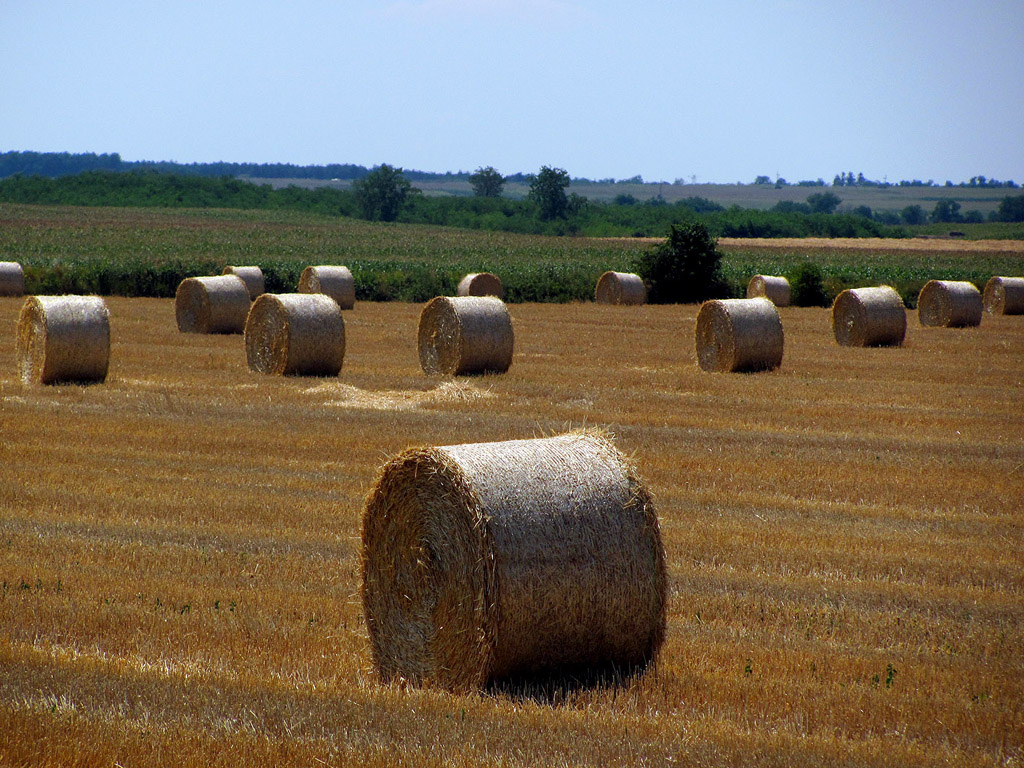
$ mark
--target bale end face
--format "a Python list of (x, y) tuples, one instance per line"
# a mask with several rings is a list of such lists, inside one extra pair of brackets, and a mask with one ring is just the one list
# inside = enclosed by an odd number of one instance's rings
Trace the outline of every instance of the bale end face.
[(906, 328), (906, 309), (898, 293), (891, 286), (845, 289), (835, 299), (831, 313), (834, 336), (840, 346), (900, 346), (905, 338)]
[(595, 302), (603, 304), (622, 305), (642, 305), (646, 303), (646, 287), (641, 277), (637, 274), (608, 271), (600, 276), (595, 288)]
[(586, 432), (551, 438), (409, 450), (386, 464), (368, 498), (362, 524), (362, 598), (376, 667), (382, 677), (466, 691), (519, 675), (551, 674), (565, 668), (618, 666), (637, 669), (652, 661), (664, 640), (666, 584), (664, 554), (652, 501), (636, 473), (604, 437)]
[(207, 334), (231, 334), (242, 333), (251, 304), (248, 290), (243, 280), (234, 274), (221, 276), (185, 278), (178, 286), (175, 297), (175, 312), (177, 326), (180, 332)]
[(986, 283), (983, 300), (985, 311), (993, 315), (1005, 314), (1009, 315), (1024, 314), (1024, 277), (1016, 277), (994, 276)]
[(328, 295), (336, 301), (342, 310), (350, 310), (354, 308), (355, 302), (355, 287), (354, 278), (350, 270), (344, 266), (321, 265), (306, 267), (301, 274), (298, 286), (298, 293), (320, 293)]
[(323, 294), (263, 294), (253, 303), (245, 325), (245, 343), (248, 366), (255, 372), (278, 375), (336, 376), (342, 367), (345, 350), (345, 329), (340, 307), (331, 297)]
[(502, 281), (495, 275), (488, 272), (481, 273), (469, 273), (461, 279), (457, 287), (456, 295), (461, 297), (466, 296), (493, 296), (500, 299), (504, 296)]
[(930, 280), (920, 291), (918, 299), (918, 314), (920, 325), (928, 327), (945, 327), (949, 328), (972, 327), (980, 325), (983, 311), (982, 293), (971, 283), (964, 281), (952, 281)]
[(421, 314), (418, 329), (418, 348), (421, 365), (425, 373), (451, 375), (487, 373), (504, 373), (510, 367), (513, 355), (514, 337), (511, 319), (505, 304), (495, 297), (436, 297), (425, 306)]
[(24, 384), (97, 383), (105, 381), (109, 367), (110, 345), (109, 312), (102, 298), (90, 296), (33, 296), (27, 298), (20, 313), (17, 328), (16, 356), (21, 377)]
[(695, 330), (695, 340), (698, 363), (703, 370), (711, 372), (755, 372), (775, 369), (781, 365), (784, 347), (784, 336), (782, 323), (774, 304), (766, 298), (730, 299), (705, 301), (699, 310)]
[(784, 307), (789, 306), (791, 299), (791, 287), (789, 282), (785, 277), (777, 276), (756, 275), (749, 281), (746, 294), (747, 298), (766, 298), (778, 307)]

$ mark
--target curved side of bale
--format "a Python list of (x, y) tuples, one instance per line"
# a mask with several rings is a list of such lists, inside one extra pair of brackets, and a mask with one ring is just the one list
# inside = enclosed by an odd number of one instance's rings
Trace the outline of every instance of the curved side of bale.
[(20, 374), (24, 384), (40, 383), (47, 384), (63, 382), (103, 382), (107, 376), (110, 352), (110, 335), (109, 312), (102, 298), (93, 296), (31, 296), (26, 299), (18, 319), (16, 353)]
[(985, 285), (983, 303), (986, 311), (990, 314), (1004, 314), (1009, 315), (1024, 314), (1024, 277), (1016, 277), (994, 276)]
[(922, 326), (939, 327), (971, 327), (980, 325), (983, 311), (982, 293), (972, 283), (965, 281), (953, 281), (931, 280), (920, 291), (918, 299), (918, 311), (919, 321)]
[(256, 299), (257, 297), (265, 292), (265, 280), (261, 268), (257, 266), (229, 266), (224, 267), (223, 275), (235, 275), (241, 278), (244, 282), (247, 288), (249, 295), (251, 301)]
[(789, 306), (791, 299), (791, 287), (787, 278), (780, 276), (754, 275), (747, 285), (746, 298), (767, 298), (778, 307), (784, 307)]
[(350, 270), (344, 266), (321, 265), (306, 267), (301, 274), (298, 286), (298, 293), (318, 293), (327, 295), (336, 301), (342, 310), (350, 310), (354, 308), (355, 300), (355, 287), (354, 278)]
[(595, 302), (603, 304), (624, 305), (642, 305), (646, 303), (647, 296), (646, 287), (641, 277), (637, 274), (608, 271), (600, 276), (595, 288)]
[(503, 373), (510, 367), (513, 355), (514, 335), (510, 316), (504, 303), (496, 297), (435, 297), (425, 306), (420, 317), (418, 331), (418, 345), (420, 362), (425, 373), (455, 375), (491, 372)]
[(245, 344), (247, 360), (250, 369), (260, 373), (284, 375), (336, 376), (342, 367), (345, 350), (345, 329), (340, 307), (331, 297), (321, 293), (309, 294), (263, 294), (253, 303), (245, 325)]
[(235, 274), (209, 277), (192, 277), (184, 279), (177, 288), (175, 298), (175, 308), (176, 320), (179, 331), (189, 333), (203, 333), (234, 334), (243, 332), (251, 303), (248, 290), (243, 280)]
[(900, 346), (905, 338), (906, 328), (906, 310), (898, 293), (888, 285), (844, 290), (835, 299), (831, 313), (833, 330), (837, 343), (843, 346)]
[(20, 263), (0, 261), (0, 297), (19, 297), (24, 295), (24, 272)]
[(736, 372), (770, 370), (780, 367), (783, 355), (784, 335), (782, 324), (775, 305), (766, 298), (730, 299), (705, 301), (700, 307), (696, 321), (695, 340), (698, 363), (703, 370), (711, 372)]
[(400, 680), (458, 690), (480, 688), (496, 680), (575, 669), (641, 669), (655, 658), (665, 636), (666, 577), (665, 558), (653, 501), (639, 477), (607, 438), (590, 431), (550, 438), (412, 449), (387, 462), (367, 500), (362, 522), (362, 600), (376, 669), (385, 681)]
[(503, 287), (500, 279), (494, 274), (487, 272), (481, 273), (470, 273), (464, 276), (460, 281), (457, 288), (457, 296), (492, 296), (503, 299)]

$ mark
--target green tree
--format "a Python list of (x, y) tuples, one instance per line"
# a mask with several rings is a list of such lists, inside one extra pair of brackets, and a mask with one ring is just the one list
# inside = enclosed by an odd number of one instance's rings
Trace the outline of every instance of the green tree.
[(903, 222), (908, 225), (920, 225), (926, 223), (926, 216), (920, 205), (910, 205), (903, 208), (900, 214)]
[(801, 262), (790, 277), (792, 288), (791, 303), (795, 306), (813, 306), (817, 307), (829, 305), (829, 300), (824, 287), (822, 274), (820, 268), (812, 262)]
[(1005, 196), (1000, 203), (997, 210), (997, 220), (1005, 222), (1019, 222), (1024, 221), (1024, 195)]
[(961, 222), (963, 218), (959, 211), (961, 206), (957, 201), (950, 199), (939, 199), (932, 212), (931, 217), (932, 221), (936, 223), (944, 223)]
[(568, 174), (564, 169), (542, 166), (538, 174), (531, 180), (528, 198), (538, 206), (540, 218), (545, 221), (557, 218), (565, 218), (568, 207), (568, 200), (565, 190), (571, 181)]
[(721, 270), (721, 254), (717, 251), (716, 242), (703, 223), (696, 222), (680, 226), (671, 225), (670, 232), (665, 241), (641, 255), (636, 264), (636, 271), (650, 284), (649, 299), (652, 303), (675, 303), (696, 302), (711, 298), (725, 297), (729, 295), (729, 289)]
[(395, 221), (405, 204), (408, 196), (412, 190), (411, 183), (404, 177), (402, 168), (395, 168), (385, 163), (372, 170), (364, 177), (355, 181), (352, 186), (364, 217), (369, 220)]
[(821, 193), (814, 193), (806, 198), (807, 202), (810, 206), (812, 212), (829, 214), (834, 213), (837, 207), (842, 201), (838, 196), (830, 192), (825, 192)]
[(475, 196), (496, 198), (501, 196), (505, 183), (505, 179), (496, 169), (490, 166), (478, 168), (469, 178)]

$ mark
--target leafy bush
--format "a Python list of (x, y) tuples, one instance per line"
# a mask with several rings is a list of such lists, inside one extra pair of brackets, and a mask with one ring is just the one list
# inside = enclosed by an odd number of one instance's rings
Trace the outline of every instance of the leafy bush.
[(665, 241), (641, 255), (636, 264), (637, 273), (650, 283), (649, 300), (653, 303), (688, 303), (729, 296), (730, 290), (721, 271), (721, 255), (716, 248), (716, 244), (704, 224), (698, 222), (681, 226), (672, 225)]
[(811, 262), (800, 263), (789, 277), (792, 291), (791, 298), (791, 303), (796, 306), (811, 306), (815, 307), (828, 306), (830, 301), (824, 286), (822, 271), (817, 265)]

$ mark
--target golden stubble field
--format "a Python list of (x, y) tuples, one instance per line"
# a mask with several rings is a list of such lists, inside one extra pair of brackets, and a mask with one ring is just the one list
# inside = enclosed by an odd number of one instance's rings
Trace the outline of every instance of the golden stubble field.
[[(21, 299), (0, 299), (0, 765), (707, 765), (1018, 765), (1024, 754), (1024, 317), (985, 317), (980, 329), (923, 329), (912, 312), (903, 349), (840, 349), (832, 339), (827, 310), (784, 308), (786, 351), (780, 371), (751, 375), (701, 373), (694, 361), (695, 306), (624, 308), (591, 305), (512, 305), (517, 354), (508, 375), (450, 379), (424, 377), (414, 349), (419, 305), (361, 303), (345, 316), (349, 341), (345, 364), (337, 379), (271, 378), (248, 372), (241, 338), (178, 334), (171, 300), (110, 298), (113, 344), (109, 379), (99, 386), (23, 387), (15, 373), (14, 330)], [(670, 576), (668, 635), (658, 666), (624, 687), (454, 694), (381, 685), (374, 676), (358, 596), (359, 516), (380, 463), (408, 446), (540, 436), (584, 425), (605, 426), (638, 465), (658, 504)]]

